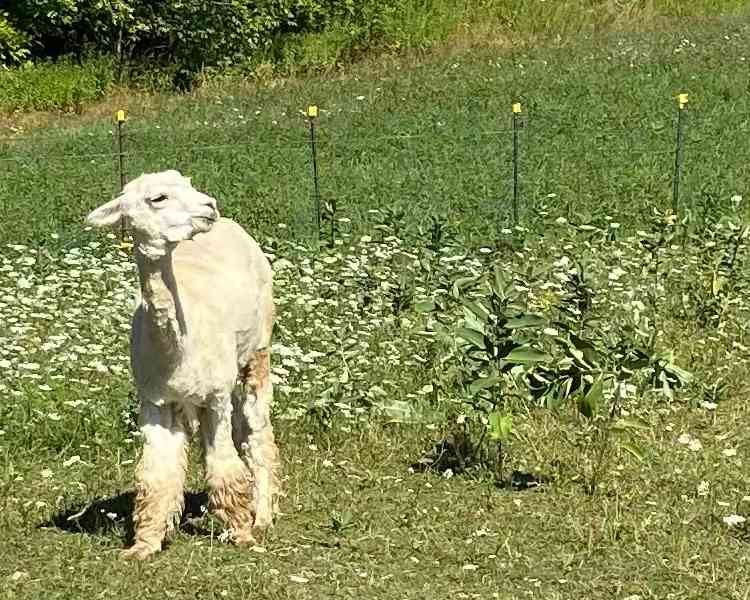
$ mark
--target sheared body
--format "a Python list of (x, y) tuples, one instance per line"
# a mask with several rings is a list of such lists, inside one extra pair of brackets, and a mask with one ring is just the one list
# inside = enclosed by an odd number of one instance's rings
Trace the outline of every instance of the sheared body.
[(143, 558), (159, 550), (166, 534), (172, 529), (182, 510), (188, 436), (199, 426), (204, 448), (211, 509), (225, 522), (232, 540), (241, 544), (255, 543), (254, 533), (271, 526), (277, 497), (281, 492), (278, 477), (279, 459), (270, 418), (272, 387), (270, 379), (270, 347), (273, 322), (272, 272), (270, 265), (257, 243), (236, 223), (219, 217), (215, 201), (191, 187), (190, 181), (175, 171), (143, 175), (126, 186), (122, 195), (89, 214), (89, 221), (98, 226), (115, 225), (125, 218), (133, 231), (142, 297), (134, 315), (131, 339), (131, 359), (140, 405), (140, 424), (145, 446), (136, 473), (135, 542), (125, 555)]
[[(145, 295), (134, 314), (131, 345), (131, 359), (139, 397), (155, 404), (174, 403), (188, 411), (205, 406), (210, 397), (220, 395), (232, 387), (248, 363), (253, 352), (268, 347), (270, 343), (273, 311), (272, 288), (272, 273), (267, 260), (256, 243), (233, 221), (221, 217), (211, 229), (177, 245), (172, 255), (170, 278), (167, 264), (153, 272), (138, 258), (143, 286), (151, 286), (151, 293)], [(171, 343), (165, 346), (161, 329), (173, 323), (178, 327), (173, 338), (181, 347)], [(155, 324), (161, 310), (164, 326)], [(176, 288), (170, 280), (178, 283)]]

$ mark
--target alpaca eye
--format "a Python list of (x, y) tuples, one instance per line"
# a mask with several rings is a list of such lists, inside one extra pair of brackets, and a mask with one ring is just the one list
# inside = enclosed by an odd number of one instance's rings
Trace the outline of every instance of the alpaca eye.
[(155, 197), (151, 199), (151, 203), (153, 204), (161, 202), (167, 199), (168, 196), (166, 194), (162, 194), (160, 195)]

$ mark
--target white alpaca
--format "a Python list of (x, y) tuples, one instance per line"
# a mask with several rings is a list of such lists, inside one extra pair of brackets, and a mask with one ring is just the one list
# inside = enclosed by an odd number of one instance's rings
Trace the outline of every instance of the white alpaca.
[(254, 544), (254, 531), (261, 532), (271, 525), (280, 488), (278, 476), (279, 460), (270, 418), (272, 395), (269, 354), (273, 321), (272, 270), (260, 247), (237, 223), (219, 216), (214, 199), (194, 189), (189, 180), (175, 170), (144, 175), (130, 182), (119, 197), (88, 214), (87, 221), (96, 226), (117, 226), (124, 218), (134, 237), (134, 251), (139, 272), (141, 299), (133, 318), (131, 338), (131, 361), (140, 403), (140, 423), (145, 447), (136, 471), (135, 544), (123, 554), (142, 559), (160, 550), (166, 534), (171, 531), (183, 508), (183, 491), (187, 459), (186, 446), (190, 433), (200, 424), (211, 508), (223, 520), (236, 544)]

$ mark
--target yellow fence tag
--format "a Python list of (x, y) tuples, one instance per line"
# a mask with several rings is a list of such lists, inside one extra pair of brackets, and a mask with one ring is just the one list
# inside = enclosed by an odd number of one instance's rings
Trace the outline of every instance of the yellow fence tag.
[(522, 110), (521, 103), (513, 103), (512, 106), (512, 112), (518, 114), (522, 112)]
[(688, 104), (688, 94), (686, 93), (682, 93), (678, 95), (678, 98), (679, 108), (682, 109)]
[(118, 110), (116, 113), (116, 121), (119, 122), (123, 122), (126, 120), (125, 111), (123, 110)]
[(307, 116), (310, 118), (316, 118), (318, 115), (318, 107), (315, 105), (309, 105), (307, 109)]

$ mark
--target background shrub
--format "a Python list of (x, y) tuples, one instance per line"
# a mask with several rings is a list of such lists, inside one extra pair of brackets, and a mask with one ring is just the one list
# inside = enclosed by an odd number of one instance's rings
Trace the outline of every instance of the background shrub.
[(11, 65), (19, 63), (29, 56), (28, 43), (28, 39), (26, 35), (15, 28), (9, 20), (9, 14), (0, 10), (0, 65)]
[(68, 112), (79, 112), (84, 104), (101, 98), (106, 94), (114, 83), (114, 72), (111, 59), (99, 58), (85, 61), (82, 65), (69, 59), (62, 59), (55, 62), (26, 63), (18, 68), (7, 71), (0, 78), (0, 110), (7, 112), (15, 110), (56, 110)]

